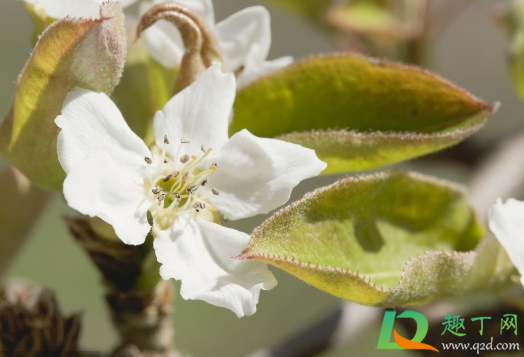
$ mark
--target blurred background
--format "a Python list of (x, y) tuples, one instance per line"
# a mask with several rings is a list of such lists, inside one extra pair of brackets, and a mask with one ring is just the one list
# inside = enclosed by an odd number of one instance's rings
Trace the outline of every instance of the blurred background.
[[(476, 0), (447, 15), (445, 28), (432, 38), (429, 48), (426, 67), (487, 101), (500, 101), (503, 105), (482, 131), (463, 144), (460, 155), (451, 150), (437, 156), (417, 160), (403, 166), (466, 184), (472, 171), (472, 162), (486, 150), (497, 145), (505, 138), (524, 129), (524, 104), (516, 95), (507, 69), (506, 52), (508, 45), (508, 38), (494, 20), (494, 9), (505, 0)], [(175, 304), (175, 320), (176, 342), (179, 349), (194, 356), (244, 356), (258, 349), (277, 344), (326, 315), (336, 310), (340, 302), (335, 298), (311, 287), (289, 275), (273, 269), (280, 284), (274, 290), (262, 293), (257, 313), (253, 316), (239, 319), (231, 312), (199, 301), (186, 301), (177, 297)], [(109, 350), (116, 341), (104, 304), (102, 288), (99, 283), (100, 278), (83, 251), (78, 247), (68, 233), (62, 219), (63, 215), (76, 215), (65, 205), (63, 200), (56, 197), (43, 216), (33, 228), (32, 235), (3, 280), (22, 277), (54, 290), (65, 313), (83, 312), (82, 347), (86, 350)], [(300, 17), (270, 1), (240, 0), (214, 0), (217, 21), (243, 8), (255, 5), (266, 5), (272, 14), (273, 42), (269, 59), (292, 54), (297, 59), (318, 53), (338, 51), (340, 44), (334, 41), (331, 35), (304, 17)], [(21, 0), (0, 0), (0, 112), (5, 114), (10, 103), (16, 79), (31, 50), (32, 23)], [(358, 338), (358, 343), (349, 343), (321, 356), (372, 355), (375, 351), (380, 326), (378, 325)], [(336, 175), (306, 181), (294, 191), (293, 201), (310, 190), (336, 181)], [(256, 217), (229, 225), (248, 232), (265, 217)], [(380, 351), (379, 356), (405, 356), (411, 353), (402, 351)], [(473, 160), (462, 160), (460, 156), (469, 150)], [(0, 168), (7, 164), (0, 159)]]

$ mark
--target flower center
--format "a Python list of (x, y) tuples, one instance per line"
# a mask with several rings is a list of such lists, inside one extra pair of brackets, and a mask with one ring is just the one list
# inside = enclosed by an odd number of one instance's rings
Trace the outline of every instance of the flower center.
[(152, 202), (149, 210), (153, 218), (154, 226), (162, 230), (170, 226), (179, 215), (183, 214), (200, 215), (202, 219), (212, 220), (217, 209), (206, 201), (210, 194), (219, 195), (218, 190), (208, 187), (208, 178), (216, 171), (218, 166), (215, 162), (208, 167), (203, 167), (205, 159), (213, 150), (202, 145), (200, 151), (192, 155), (186, 154), (180, 155), (186, 145), (191, 141), (187, 139), (181, 139), (180, 147), (176, 156), (171, 157), (167, 150), (170, 144), (169, 140), (166, 135), (161, 150), (155, 144), (152, 150), (153, 158), (144, 158), (150, 168), (144, 189), (146, 195)]

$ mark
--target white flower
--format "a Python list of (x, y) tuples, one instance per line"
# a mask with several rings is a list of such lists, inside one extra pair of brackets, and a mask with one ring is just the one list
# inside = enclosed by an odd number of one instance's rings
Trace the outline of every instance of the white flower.
[[(48, 16), (56, 19), (68, 16), (74, 17), (93, 18), (100, 18), (100, 5), (107, 0), (26, 0), (24, 1), (34, 6), (37, 12), (43, 11)], [(126, 7), (136, 2), (138, 0), (120, 0), (122, 7)]]
[(58, 138), (58, 153), (60, 162), (67, 174), (64, 184), (64, 195), (69, 205), (83, 214), (99, 217), (113, 226), (118, 237), (128, 244), (142, 244), (151, 228), (147, 217), (149, 211), (153, 219), (154, 246), (158, 260), (162, 265), (160, 272), (163, 278), (182, 280), (181, 296), (187, 299), (199, 299), (233, 310), (239, 317), (255, 313), (260, 290), (274, 288), (276, 281), (266, 265), (260, 262), (235, 259), (248, 244), (249, 235), (216, 224), (220, 216), (233, 220), (269, 212), (288, 201), (291, 191), (300, 181), (319, 174), (326, 166), (312, 150), (278, 140), (256, 137), (244, 130), (228, 138), (228, 121), (235, 95), (235, 79), (232, 73), (223, 74), (216, 64), (210, 68), (191, 85), (171, 99), (155, 116), (154, 127), (156, 142), (149, 148), (129, 128), (115, 105), (106, 95), (81, 89), (69, 94), (56, 124), (62, 129)]
[[(238, 12), (215, 25), (213, 4), (211, 0), (177, 0), (172, 1), (188, 8), (201, 17), (207, 24), (218, 40), (223, 53), (225, 70), (233, 72), (240, 72), (237, 78), (238, 86), (242, 86), (264, 75), (293, 63), (293, 57), (284, 57), (271, 61), (266, 61), (271, 43), (271, 36), (270, 15), (266, 8), (259, 6), (249, 7)], [(142, 35), (145, 44), (153, 58), (167, 68), (179, 66), (184, 50), (183, 43), (179, 32), (173, 25), (165, 21), (161, 21), (145, 31)], [(150, 2), (141, 2), (140, 7), (140, 13), (144, 13), (155, 4), (166, 2), (165, 0), (154, 0)]]
[[(237, 73), (237, 86), (243, 86), (264, 75), (287, 66), (293, 62), (293, 58), (289, 56), (266, 62), (271, 43), (270, 15), (266, 8), (259, 6), (250, 7), (242, 10), (215, 25), (213, 4), (211, 0), (154, 0), (140, 2), (140, 14), (144, 13), (154, 5), (165, 2), (173, 2), (186, 7), (203, 19), (218, 39), (223, 54), (224, 66), (225, 70)], [(160, 21), (142, 33), (145, 46), (153, 58), (165, 67), (172, 68), (179, 66), (184, 52), (184, 45), (180, 34), (174, 25), (166, 21)], [(61, 18), (67, 16), (90, 18), (98, 18), (100, 5), (106, 0), (25, 0), (53, 18)], [(119, 0), (124, 8), (140, 0)]]
[(521, 282), (524, 286), (524, 202), (513, 199), (508, 199), (505, 204), (499, 199), (495, 205), (492, 205), (489, 211), (489, 227), (506, 251), (510, 259), (521, 275)]

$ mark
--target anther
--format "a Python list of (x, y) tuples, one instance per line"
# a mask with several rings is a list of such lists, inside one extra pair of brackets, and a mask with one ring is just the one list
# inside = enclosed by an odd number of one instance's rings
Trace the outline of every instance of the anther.
[(169, 161), (166, 159), (164, 159), (164, 164), (167, 164)]
[(188, 162), (190, 158), (190, 156), (186, 154), (180, 157), (180, 159), (181, 163), (185, 163), (184, 164)]
[(214, 195), (219, 195), (219, 191), (214, 188), (213, 187), (212, 192)]
[(205, 145), (203, 143), (201, 146), (201, 151), (205, 153), (206, 151)]
[(172, 175), (170, 174), (166, 176), (163, 180), (163, 182), (167, 182), (171, 179)]
[(173, 192), (173, 196), (178, 200), (182, 199), (181, 198), (181, 197), (180, 193), (176, 192)]
[(205, 204), (201, 202), (198, 202), (193, 205), (193, 206), (197, 212), (200, 212), (200, 210), (205, 209)]
[(197, 185), (193, 185), (195, 186), (188, 187), (186, 190), (187, 194), (189, 195), (193, 193), (198, 190), (199, 186)]
[(208, 182), (208, 180), (206, 179), (201, 182), (201, 186), (206, 186)]
[(197, 156), (195, 155), (191, 155), (191, 158), (194, 160), (198, 159), (197, 158)]
[(150, 165), (153, 163), (152, 159), (148, 157), (145, 157), (144, 159), (147, 164)]
[(216, 169), (218, 167), (217, 163), (213, 163), (210, 168), (212, 169)]
[(165, 194), (167, 194), (163, 191), (161, 191), (157, 198), (160, 202), (164, 200), (165, 198)]
[(157, 187), (156, 187), (151, 190), (153, 194), (158, 194), (160, 191), (161, 190)]
[(181, 141), (182, 144), (185, 144), (190, 143), (190, 140), (188, 139), (182, 138)]
[(172, 177), (176, 178), (176, 176), (177, 178), (180, 172), (178, 171), (174, 171), (172, 175)]
[(169, 141), (167, 135), (165, 135), (164, 138), (164, 144), (169, 144)]

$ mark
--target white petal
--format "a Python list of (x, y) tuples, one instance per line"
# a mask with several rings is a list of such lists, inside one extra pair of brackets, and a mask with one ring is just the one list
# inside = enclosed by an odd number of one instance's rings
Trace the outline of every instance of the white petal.
[(269, 61), (263, 61), (262, 63), (258, 63), (250, 58), (248, 58), (245, 66), (243, 70), (237, 78), (237, 86), (240, 88), (245, 86), (257, 79), (283, 68), (288, 66), (293, 63), (294, 60), (293, 57), (288, 56)]
[[(100, 5), (106, 0), (24, 0), (37, 8), (42, 9), (48, 16), (57, 19), (62, 18), (67, 16), (89, 18), (100, 18)], [(122, 7), (127, 7), (138, 0), (121, 0)]]
[(246, 63), (248, 56), (250, 56), (258, 63), (262, 63), (267, 57), (271, 43), (270, 14), (263, 6), (256, 6), (244, 9), (234, 14), (216, 25), (215, 30), (223, 52), (226, 71), (235, 71), (243, 67)]
[(99, 18), (100, 14), (100, 3), (96, 1), (92, 0), (70, 1), (72, 0), (40, 0), (39, 2), (48, 16), (56, 19), (68, 16), (74, 17), (93, 18)]
[(266, 264), (257, 261), (241, 260), (234, 258), (239, 255), (248, 244), (249, 238), (247, 234), (209, 222), (201, 220), (181, 217), (169, 230), (161, 232), (155, 240), (154, 245), (158, 261), (162, 264), (160, 271), (162, 277), (166, 280), (172, 278), (182, 281), (181, 296), (185, 299), (199, 299), (214, 305), (227, 308), (235, 312), (238, 317), (255, 314), (261, 288), (268, 291), (278, 284)]
[(105, 94), (77, 88), (74, 92), (68, 93), (62, 109), (62, 114), (55, 119), (55, 123), (62, 129), (58, 138), (58, 154), (60, 162), (67, 174), (89, 154), (96, 150), (102, 151), (120, 165), (126, 165), (136, 171), (145, 166), (144, 158), (151, 155), (150, 151), (141, 139), (132, 132), (114, 103)]
[(489, 227), (506, 251), (509, 257), (522, 276), (521, 281), (524, 286), (524, 202), (513, 199), (508, 199), (504, 205), (500, 199), (495, 205), (492, 205), (489, 211)]
[[(158, 111), (155, 116), (154, 123), (155, 135), (159, 148), (163, 145), (164, 136), (167, 135), (171, 144), (169, 146), (172, 156), (198, 153), (202, 144), (209, 148), (219, 148), (228, 140), (228, 122), (235, 96), (236, 86), (234, 75), (230, 73), (223, 74), (219, 65), (213, 65), (202, 74), (195, 82), (172, 98), (165, 106), (162, 111)], [(182, 138), (190, 140), (190, 143), (182, 146), (182, 152), (178, 152), (179, 145)]]
[(326, 168), (326, 164), (318, 159), (314, 150), (308, 149), (298, 145), (275, 139), (261, 138), (256, 137), (246, 130), (242, 130), (234, 135), (217, 153), (210, 155), (209, 160), (218, 163), (218, 171), (209, 177), (208, 187), (215, 187), (219, 192), (219, 196), (211, 195), (207, 198), (223, 214), (228, 218), (233, 220), (252, 216), (258, 214), (265, 214), (289, 201), (292, 189), (303, 180), (317, 175)]
[[(182, 57), (185, 51), (182, 39), (179, 31), (174, 25), (166, 21), (160, 21), (143, 32), (141, 36), (146, 47), (152, 57), (166, 68), (174, 68), (180, 65)], [(209, 26), (213, 26), (214, 22), (214, 12), (211, 0), (179, 0), (173, 1), (188, 8), (205, 21)], [(142, 15), (153, 6), (157, 4), (170, 1), (160, 0), (156, 0), (151, 2), (140, 2), (139, 13)]]
[(147, 213), (150, 203), (144, 198), (141, 178), (136, 171), (130, 171), (128, 167), (120, 165), (102, 151), (94, 149), (91, 154), (81, 160), (68, 174), (64, 182), (64, 195), (69, 206), (83, 214), (93, 217), (97, 216), (113, 226), (117, 235), (124, 243), (136, 245), (143, 243), (150, 229), (147, 219)]

